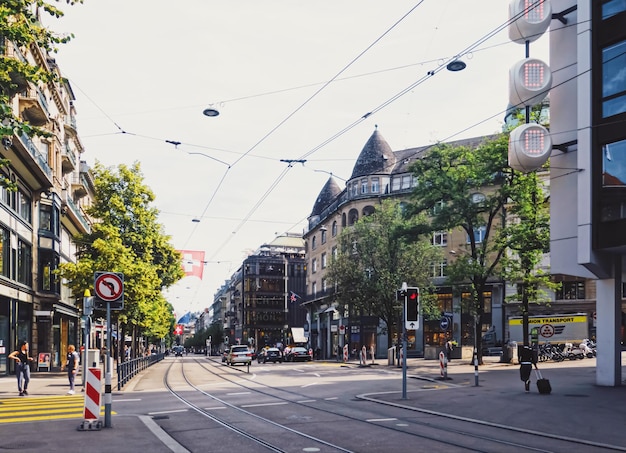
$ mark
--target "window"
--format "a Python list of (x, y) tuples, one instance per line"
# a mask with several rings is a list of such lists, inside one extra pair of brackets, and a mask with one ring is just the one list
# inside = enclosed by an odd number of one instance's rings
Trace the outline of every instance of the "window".
[[(484, 226), (477, 228), (474, 229), (474, 237), (475, 243), (481, 243), (485, 240), (486, 236), (486, 228), (487, 227)], [(471, 243), (470, 238), (468, 235), (466, 243)]]
[(312, 285), (312, 291), (313, 297), (316, 297), (317, 291), (317, 282), (313, 282)]
[(432, 277), (434, 278), (441, 277), (445, 277), (446, 275), (447, 260), (443, 259), (445, 260), (443, 260), (439, 262), (434, 262), (432, 265)]
[(332, 237), (334, 237), (336, 236), (338, 231), (337, 232), (338, 224), (337, 226), (337, 221), (333, 221), (331, 231)]
[(565, 281), (561, 283), (561, 288), (557, 290), (556, 295), (557, 300), (585, 300), (585, 281)]
[(410, 175), (403, 175), (402, 178), (402, 189), (409, 189), (411, 186), (412, 179), (412, 175), (408, 174)]
[(337, 260), (336, 259), (338, 255), (338, 250), (336, 246), (333, 246), (331, 252), (331, 256), (333, 260)]
[(604, 20), (615, 15), (620, 13), (626, 11), (626, 0), (610, 0), (605, 2), (602, 6), (602, 19)]
[(5, 227), (0, 227), (0, 274), (6, 277), (10, 277), (10, 243), (9, 232)]
[(311, 264), (311, 269), (312, 273), (316, 273), (317, 271), (317, 258), (313, 258)]
[(322, 269), (326, 268), (327, 266), (327, 255), (326, 253), (322, 253), (321, 258), (321, 265)]
[(327, 232), (325, 227), (322, 227), (321, 230), (321, 243), (324, 244), (327, 242)]
[(27, 285), (32, 285), (31, 266), (32, 268), (32, 249), (31, 245), (20, 239), (18, 240), (17, 263), (17, 282)]
[(602, 181), (603, 187), (622, 187), (626, 186), (626, 140), (621, 141), (604, 145), (602, 149), (603, 166), (602, 177)]
[(361, 194), (366, 194), (368, 191), (368, 183), (367, 179), (362, 179), (361, 182)]
[(322, 291), (326, 292), (327, 290), (327, 279), (325, 278), (323, 279), (322, 280)]
[(314, 250), (318, 247), (317, 246), (316, 236), (313, 236), (311, 244), (312, 250)]
[(379, 178), (377, 177), (372, 177), (371, 180), (371, 192), (374, 193), (379, 193), (380, 191), (380, 187)]
[(400, 190), (401, 178), (400, 176), (397, 176), (392, 178), (392, 191), (396, 191)]
[(626, 112), (626, 79), (624, 76), (624, 67), (626, 67), (626, 41), (622, 41), (613, 45), (606, 47), (602, 50), (602, 96), (603, 100), (602, 107), (602, 115), (604, 118)]
[(447, 244), (447, 232), (443, 231), (444, 232), (437, 232), (433, 233), (433, 239), (432, 241), (433, 245), (438, 246), (446, 246)]
[(359, 183), (355, 182), (351, 185), (351, 193), (353, 197), (357, 196), (358, 194), (358, 184)]
[(18, 188), (17, 197), (17, 211), (21, 218), (30, 224), (32, 221), (32, 205), (31, 198), (22, 190)]
[(445, 202), (443, 201), (438, 201), (440, 202), (435, 203), (431, 210), (431, 215), (433, 215), (434, 216), (439, 214), (445, 206)]
[(39, 289), (43, 291), (59, 293), (60, 287), (54, 272), (58, 267), (59, 263), (59, 259), (57, 255), (50, 250), (46, 249), (39, 249)]

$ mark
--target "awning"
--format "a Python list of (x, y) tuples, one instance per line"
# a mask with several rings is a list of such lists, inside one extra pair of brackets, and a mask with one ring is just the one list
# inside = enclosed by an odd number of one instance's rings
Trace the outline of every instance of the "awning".
[(302, 327), (295, 327), (291, 329), (293, 341), (295, 343), (307, 343), (307, 339), (304, 334), (304, 328)]

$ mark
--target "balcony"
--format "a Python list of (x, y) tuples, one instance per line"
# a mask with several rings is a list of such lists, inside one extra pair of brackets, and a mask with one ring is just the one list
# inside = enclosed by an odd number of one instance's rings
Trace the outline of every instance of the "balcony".
[(19, 95), (19, 108), (22, 116), (34, 126), (43, 126), (49, 121), (49, 110), (47, 101), (41, 90), (31, 88), (26, 90)]
[(73, 194), (78, 198), (82, 198), (88, 194), (87, 184), (83, 175), (79, 174), (80, 175), (72, 175), (71, 184), (71, 189)]
[[(19, 48), (14, 45), (10, 40), (4, 39), (4, 45), (5, 55), (10, 58), (17, 60), (23, 63), (28, 63), (27, 60)], [(17, 86), (8, 94), (12, 95), (18, 92), (25, 90), (28, 86), (28, 82), (22, 73), (10, 72), (9, 75), (11, 82)]]
[(77, 163), (75, 155), (71, 148), (66, 144), (62, 149), (61, 155), (62, 161), (62, 170), (63, 174), (70, 173), (76, 169)]
[(67, 190), (62, 190), (62, 199), (63, 213), (71, 220), (73, 224), (77, 226), (77, 232), (82, 233), (89, 233), (91, 230), (90, 224), (86, 217), (83, 213), (79, 206), (76, 205), (76, 204), (69, 195)]
[(53, 173), (47, 161), (47, 154), (42, 153), (35, 141), (22, 132), (20, 135), (14, 135), (12, 141), (13, 145), (4, 151), (3, 156), (11, 161), (17, 172), (21, 174), (23, 179), (32, 187), (41, 187), (50, 188), (53, 184)]

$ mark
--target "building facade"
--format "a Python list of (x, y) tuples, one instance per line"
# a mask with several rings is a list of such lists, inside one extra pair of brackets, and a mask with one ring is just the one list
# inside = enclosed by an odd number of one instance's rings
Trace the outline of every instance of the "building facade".
[(81, 320), (75, 297), (54, 272), (62, 262), (76, 261), (76, 247), (72, 237), (90, 230), (90, 222), (85, 213), (94, 189), (93, 180), (88, 167), (81, 159), (84, 149), (77, 132), (73, 93), (69, 82), (63, 78), (56, 63), (45, 50), (35, 46), (19, 47), (9, 40), (3, 38), (0, 42), (0, 52), (6, 57), (16, 59), (44, 69), (57, 76), (55, 80), (45, 83), (32, 84), (16, 76), (17, 91), (10, 93), (10, 105), (13, 115), (23, 121), (43, 129), (48, 134), (41, 136), (29, 136), (16, 130), (10, 135), (2, 137), (0, 156), (10, 162), (1, 175), (17, 185), (17, 192), (0, 188), (0, 235), (2, 247), (0, 269), (0, 375), (13, 372), (14, 362), (7, 363), (7, 356), (21, 340), (29, 341), (34, 358), (40, 353), (50, 354), (52, 368), (60, 366), (68, 344), (78, 344)]
[(214, 296), (213, 311), (216, 320), (220, 317), (224, 327), (224, 346), (231, 344), (246, 344), (253, 348), (306, 342), (302, 337), (308, 327), (306, 313), (299, 303), (305, 292), (306, 278), (306, 263), (304, 245), (301, 236), (287, 233), (263, 245), (254, 253), (245, 259), (240, 267)]
[[(373, 345), (379, 356), (386, 356), (387, 330), (376, 317), (355, 315), (349, 312), (340, 313), (334, 300), (333, 289), (326, 277), (326, 270), (333, 256), (337, 255), (338, 237), (344, 228), (348, 228), (361, 218), (373, 212), (384, 198), (394, 198), (400, 201), (407, 198), (415, 184), (415, 177), (407, 170), (412, 160), (421, 158), (428, 147), (394, 151), (376, 129), (357, 158), (352, 175), (342, 189), (332, 176), (319, 193), (309, 217), (309, 229), (304, 233), (307, 255), (307, 298), (303, 303), (312, 321), (311, 342), (323, 358), (333, 358), (347, 345), (349, 351), (359, 351), (364, 345), (369, 350)], [(466, 248), (469, 239), (464, 231), (460, 229), (433, 233), (432, 244), (442, 248), (444, 259), (432, 266), (432, 281), (435, 286), (439, 310), (447, 318), (446, 323), (441, 323), (441, 318), (431, 319), (420, 318), (420, 329), (408, 332), (409, 355), (422, 357), (430, 347), (440, 348), (448, 340), (456, 341), (459, 345), (474, 346), (474, 335), (481, 335), (489, 331), (495, 332), (500, 345), (508, 339), (506, 319), (520, 314), (520, 301), (516, 300), (517, 286), (515, 282), (501, 281), (495, 278), (488, 283), (484, 296), (485, 304), (481, 332), (474, 332), (474, 317), (461, 302), (467, 295), (446, 283), (446, 268), (449, 261)], [(586, 312), (593, 321), (595, 310), (595, 286), (593, 280), (566, 274), (554, 275), (555, 280), (563, 282), (562, 289), (551, 295), (551, 304), (531, 304), (531, 314)], [(476, 147), (488, 137), (479, 137), (449, 143), (454, 146)], [(546, 253), (542, 267), (549, 269), (550, 256)], [(480, 230), (474, 234), (481, 243)], [(393, 338), (391, 343), (398, 344), (398, 338)], [(590, 327), (592, 334), (595, 323)], [(471, 196), (482, 196), (478, 193)]]

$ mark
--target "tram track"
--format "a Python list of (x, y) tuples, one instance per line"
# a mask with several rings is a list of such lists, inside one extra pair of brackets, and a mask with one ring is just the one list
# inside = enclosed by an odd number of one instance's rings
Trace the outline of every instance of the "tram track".
[[(360, 401), (369, 401), (373, 404), (367, 410), (370, 416), (365, 420), (361, 411), (354, 415), (354, 409), (346, 408), (331, 401), (317, 401), (305, 394), (265, 384), (256, 379), (248, 378), (245, 373), (235, 372), (232, 367), (225, 367), (210, 359), (210, 361), (194, 359), (194, 363), (211, 376), (231, 385), (244, 389), (248, 393), (275, 401), (256, 405), (265, 407), (282, 404), (298, 405), (307, 410), (316, 412), (316, 418), (333, 417), (340, 417), (343, 424), (348, 422), (365, 430), (380, 430), (380, 436), (389, 436), (390, 432), (409, 437), (420, 443), (429, 442), (442, 448), (446, 447), (451, 450), (485, 452), (520, 451), (545, 452), (576, 451), (576, 447), (591, 446), (605, 450), (625, 450), (607, 445), (600, 445), (574, 439), (557, 438), (537, 432), (523, 432), (504, 426), (485, 426), (468, 419), (452, 418), (444, 424), (437, 420), (445, 419), (445, 414), (433, 413), (427, 418), (422, 417), (425, 412), (406, 407), (397, 407), (397, 423), (388, 423), (396, 417), (389, 417), (389, 411), (376, 411), (375, 406), (382, 406), (368, 396)], [(259, 415), (252, 412), (249, 405), (244, 409), (198, 387), (185, 374), (184, 365), (181, 360), (181, 372), (187, 385), (196, 391), (225, 407), (256, 418), (264, 423), (269, 423), (276, 428), (297, 434), (310, 441), (321, 442), (324, 448), (318, 451), (353, 451), (353, 449), (330, 442), (313, 435)], [(166, 383), (169, 391), (175, 393), (177, 398), (198, 412), (224, 426), (229, 426), (229, 421), (222, 416), (218, 417), (173, 389)], [(277, 448), (271, 451), (287, 451), (270, 443), (269, 449)], [(196, 373), (194, 377), (196, 381), (204, 379)], [(250, 432), (240, 433), (247, 436)], [(171, 371), (171, 364), (166, 377)], [(422, 415), (415, 416), (415, 411)]]

